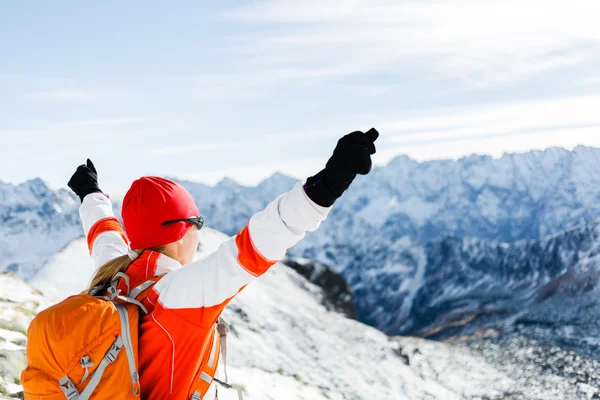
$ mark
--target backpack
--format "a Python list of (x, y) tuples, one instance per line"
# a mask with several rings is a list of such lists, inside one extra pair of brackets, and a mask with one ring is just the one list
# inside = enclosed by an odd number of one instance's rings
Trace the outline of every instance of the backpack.
[[(96, 287), (88, 294), (74, 295), (39, 313), (32, 321), (27, 332), (27, 366), (21, 375), (25, 400), (89, 400), (93, 393), (95, 399), (100, 394), (107, 399), (139, 399), (140, 387), (138, 371), (138, 333), (139, 311), (149, 313), (142, 302), (160, 277), (155, 277), (130, 290), (128, 276), (124, 273), (117, 273), (108, 287)], [(219, 347), (225, 369), (225, 381), (214, 378), (215, 382), (227, 389), (237, 390), (238, 399), (243, 399), (241, 389), (227, 383), (226, 362), (226, 337), (229, 325), (220, 317), (215, 327), (215, 340), (219, 345), (213, 344), (212, 353)], [(216, 365), (212, 368), (204, 368), (198, 379), (208, 372), (211, 379), (216, 371)], [(117, 288), (122, 278), (126, 288), (125, 296)], [(191, 399), (200, 400), (201, 392), (195, 391)], [(205, 382), (205, 390), (211, 382)]]
[(139, 399), (140, 389), (138, 370), (138, 332), (139, 310), (147, 311), (140, 301), (145, 298), (153, 285), (160, 277), (144, 282), (123, 297), (116, 288), (119, 278), (124, 277), (128, 283), (128, 276), (120, 272), (105, 291), (106, 297), (96, 294), (101, 288), (95, 288), (94, 294), (80, 294), (71, 296), (59, 303), (39, 313), (32, 321), (27, 332), (27, 366), (21, 375), (25, 399), (48, 400), (87, 400), (94, 394), (102, 393), (102, 398), (111, 399)]

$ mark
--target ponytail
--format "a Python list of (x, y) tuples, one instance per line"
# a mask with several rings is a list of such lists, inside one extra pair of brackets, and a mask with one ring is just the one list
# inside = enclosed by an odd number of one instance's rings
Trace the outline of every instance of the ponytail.
[[(97, 286), (106, 284), (108, 282), (112, 281), (116, 274), (120, 272), (125, 272), (133, 262), (133, 260), (126, 253), (125, 255), (118, 257), (107, 262), (95, 271), (95, 272), (88, 287), (82, 294), (88, 294)], [(164, 252), (166, 246), (154, 247), (156, 248), (132, 250), (141, 255), (146, 250), (150, 250), (162, 253)]]

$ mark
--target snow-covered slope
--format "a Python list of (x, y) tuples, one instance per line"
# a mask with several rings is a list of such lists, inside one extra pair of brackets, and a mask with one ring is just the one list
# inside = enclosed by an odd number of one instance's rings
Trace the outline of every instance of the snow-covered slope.
[[(231, 380), (244, 388), (245, 395), (250, 399), (279, 399), (284, 398), (307, 399), (380, 398), (384, 399), (413, 398), (459, 399), (458, 393), (477, 396), (487, 393), (502, 393), (511, 382), (490, 367), (472, 357), (464, 350), (457, 350), (454, 359), (448, 356), (448, 362), (455, 366), (443, 378), (432, 375), (427, 359), (447, 346), (427, 341), (406, 341), (407, 349), (420, 348), (412, 367), (406, 365), (406, 359), (397, 354), (402, 344), (371, 328), (327, 310), (320, 302), (322, 295), (320, 289), (284, 265), (276, 264), (268, 274), (248, 287), (224, 313), (230, 323), (229, 348), (229, 373)], [(80, 240), (74, 242), (52, 260), (33, 280), (57, 300), (81, 290), (87, 281), (84, 271), (91, 272), (92, 268), (85, 244)], [(14, 329), (0, 332), (7, 342), (4, 348), (22, 356), (14, 362), (23, 364), (22, 353), (25, 338), (22, 333), (34, 310), (48, 304), (27, 285), (13, 277), (1, 276), (2, 292), (7, 296), (0, 315), (10, 321), (28, 303), (28, 316)], [(215, 250), (227, 236), (208, 229), (202, 231), (200, 259)], [(475, 371), (481, 381), (474, 385), (459, 379), (458, 367)], [(6, 379), (14, 380), (4, 388), (13, 393), (16, 388), (14, 370)], [(222, 398), (231, 398), (232, 393), (224, 392)], [(435, 368), (443, 368), (445, 363), (438, 363)], [(70, 276), (68, 285), (64, 285), (66, 276)]]
[(87, 285), (93, 274), (94, 270), (93, 264), (88, 254), (87, 242), (85, 238), (78, 238), (67, 245), (64, 249), (53, 256), (42, 269), (35, 274), (29, 281), (31, 285), (44, 294), (45, 297), (54, 302), (58, 302), (72, 294), (79, 293), (86, 289)]
[(25, 357), (24, 353), (26, 341), (26, 329), (36, 313), (52, 304), (33, 288), (12, 274), (0, 274), (0, 399), (3, 394), (17, 393), (20, 389), (20, 374), (25, 363)]
[[(247, 399), (273, 400), (288, 399), (306, 400), (331, 399), (449, 400), (456, 399), (509, 399), (513, 393), (524, 393), (527, 399), (550, 399), (558, 392), (561, 399), (580, 399), (581, 389), (565, 385), (561, 379), (554, 377), (557, 384), (551, 387), (536, 384), (521, 388), (519, 381), (492, 364), (488, 363), (464, 346), (440, 343), (414, 338), (391, 338), (376, 330), (328, 309), (321, 303), (323, 296), (322, 290), (283, 264), (277, 263), (266, 275), (247, 287), (223, 313), (230, 324), (228, 339), (228, 369), (230, 381), (241, 387)], [(17, 329), (22, 331), (34, 312), (48, 303), (29, 287), (14, 277), (0, 276), (0, 290), (9, 298), (3, 300), (0, 317), (13, 321), (17, 313), (24, 313), (23, 322)], [(78, 267), (91, 271), (91, 263), (85, 247), (76, 241), (69, 246), (38, 274), (54, 281), (46, 281), (46, 291), (55, 283), (61, 284), (65, 275), (73, 274)], [(198, 258), (202, 258), (214, 251), (227, 236), (209, 229), (203, 230)], [(23, 365), (24, 336), (11, 331), (3, 336), (12, 353), (13, 367)], [(55, 299), (66, 297), (71, 289), (78, 291), (87, 284), (81, 272), (79, 285), (57, 287), (52, 292)], [(14, 394), (18, 389), (14, 372), (2, 375), (4, 390)], [(235, 392), (220, 390), (220, 399), (237, 399)], [(60, 270), (59, 264), (68, 260), (69, 264)]]
[[(504, 156), (498, 160), (476, 155), (456, 161), (435, 161), (419, 163), (402, 156), (365, 177), (361, 175), (339, 201), (319, 230), (310, 234), (289, 252), (291, 256), (302, 257), (329, 265), (344, 276), (355, 298), (359, 318), (387, 332), (443, 335), (458, 334), (489, 325), (519, 327), (522, 331), (540, 334), (549, 340), (572, 341), (598, 346), (584, 336), (591, 335), (600, 310), (591, 291), (597, 281), (597, 259), (595, 245), (599, 240), (597, 222), (560, 234), (563, 229), (600, 217), (600, 196), (599, 149), (579, 147), (571, 151), (556, 149)], [(77, 213), (78, 200), (64, 189), (55, 194), (39, 179), (17, 186), (0, 184), (0, 271), (13, 271), (29, 280), (54, 300), (85, 287), (91, 269), (81, 269), (88, 258), (83, 240), (70, 242), (81, 233)], [(243, 227), (249, 217), (278, 195), (291, 188), (296, 180), (277, 173), (256, 187), (244, 187), (227, 178), (214, 187), (184, 181), (196, 200), (208, 226), (233, 234)], [(557, 329), (556, 324), (567, 325), (567, 329)]]
[(73, 194), (64, 189), (57, 191), (52, 190), (40, 179), (35, 179), (19, 185), (13, 185), (0, 182), (0, 272), (10, 272), (26, 279), (31, 278), (40, 267), (60, 250), (74, 239), (82, 234), (77, 209), (79, 201)]

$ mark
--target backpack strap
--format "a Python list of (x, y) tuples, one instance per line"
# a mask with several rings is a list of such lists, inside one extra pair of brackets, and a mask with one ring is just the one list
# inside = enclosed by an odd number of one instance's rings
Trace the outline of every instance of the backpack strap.
[(223, 387), (227, 389), (232, 389), (237, 391), (238, 399), (239, 400), (244, 400), (243, 395), (241, 388), (232, 385), (222, 381), (216, 378), (213, 379), (213, 380)]
[(130, 331), (128, 313), (126, 308), (120, 304), (114, 303), (119, 315), (121, 324), (121, 334), (117, 337), (92, 375), (90, 380), (81, 394), (77, 390), (71, 379), (67, 376), (62, 377), (59, 381), (60, 387), (68, 400), (89, 400), (101, 380), (105, 370), (109, 364), (115, 361), (122, 349), (125, 348), (125, 352), (128, 359), (128, 363), (132, 382), (132, 392), (136, 397), (140, 392), (139, 375), (136, 368), (133, 346)]
[(127, 292), (125, 295), (129, 297), (131, 289), (130, 286), (130, 281), (129, 277), (126, 273), (122, 272), (117, 272), (119, 273), (116, 273), (111, 281), (111, 286), (117, 287), (118, 283), (121, 278), (123, 279), (127, 288)]
[(142, 299), (137, 299), (138, 296), (147, 289), (154, 285), (160, 278), (161, 277), (155, 277), (155, 278), (147, 280), (133, 289), (130, 294), (129, 297), (137, 300), (141, 300)]
[(121, 320), (122, 334), (128, 362), (130, 372), (130, 376), (132, 381), (132, 392), (136, 397), (140, 392), (139, 375), (136, 368), (135, 359), (132, 341), (129, 326), (129, 320), (127, 310), (125, 307), (119, 304), (115, 304)]
[[(162, 278), (162, 276), (154, 277), (146, 281), (130, 290), (130, 283), (128, 275), (120, 272), (115, 275), (108, 287), (103, 290), (108, 294), (105, 296), (100, 296), (96, 294), (95, 297), (105, 300), (112, 301), (116, 299), (129, 303), (137, 305), (146, 315), (150, 312), (148, 310), (141, 302), (145, 296), (140, 297), (141, 294), (148, 289), (153, 286), (156, 282)], [(127, 287), (127, 294), (123, 296), (117, 287), (121, 278), (123, 278)]]
[(110, 363), (114, 362), (124, 345), (124, 342), (120, 335), (116, 339), (113, 343), (92, 375), (90, 380), (82, 393), (79, 393), (70, 378), (66, 375), (59, 380), (60, 387), (68, 400), (88, 400), (93, 393), (99, 383), (106, 368)]
[(191, 397), (190, 400), (201, 400), (200, 393), (197, 391), (195, 391)]
[(110, 301), (116, 304), (115, 299), (118, 299), (124, 302), (130, 303), (135, 305), (139, 307), (145, 314), (148, 314), (148, 309), (140, 302), (133, 298), (121, 295), (120, 293), (120, 289), (118, 289), (113, 284), (106, 289), (108, 296), (93, 296), (103, 300)]
[(59, 380), (59, 384), (65, 396), (68, 400), (74, 400), (78, 399), (80, 395), (75, 386), (71, 380), (66, 374), (64, 377), (63, 377)]
[(220, 317), (217, 321), (217, 330), (219, 334), (220, 338), (220, 350), (224, 369), (225, 381), (222, 381), (216, 378), (212, 379), (217, 383), (223, 387), (227, 389), (232, 389), (237, 390), (238, 400), (243, 400), (243, 395), (241, 389), (228, 383), (227, 366), (227, 342), (226, 340), (229, 329), (229, 325), (224, 319)]
[(225, 378), (225, 382), (228, 382), (227, 367), (227, 344), (226, 340), (229, 329), (229, 325), (223, 318), (219, 317), (217, 321), (217, 330), (220, 337), (220, 350), (221, 358), (223, 362)]
[[(152, 287), (163, 276), (158, 276), (150, 279), (133, 288), (127, 296), (123, 296), (117, 293), (115, 297), (123, 301), (137, 305), (145, 314), (149, 313), (148, 309), (140, 302), (148, 295), (143, 292)], [(118, 281), (108, 289), (110, 294), (112, 287), (112, 291), (119, 291), (115, 288)], [(127, 279), (127, 285), (129, 291), (129, 284)]]
[[(213, 382), (213, 381), (217, 383), (221, 386), (227, 389), (237, 390), (238, 400), (244, 400), (241, 388), (232, 385), (228, 383), (227, 370), (227, 364), (226, 360), (227, 354), (227, 349), (226, 338), (229, 329), (227, 322), (222, 318), (218, 318), (216, 325), (216, 330), (220, 338), (220, 349), (221, 359), (223, 363), (225, 377), (225, 381), (222, 381), (216, 378), (212, 377), (206, 372), (201, 372), (199, 378), (209, 384)], [(215, 334), (211, 351), (207, 365), (209, 367), (213, 367), (215, 361), (217, 344), (216, 346), (217, 338)], [(195, 391), (190, 398), (190, 400), (201, 400), (201, 394), (199, 391)]]

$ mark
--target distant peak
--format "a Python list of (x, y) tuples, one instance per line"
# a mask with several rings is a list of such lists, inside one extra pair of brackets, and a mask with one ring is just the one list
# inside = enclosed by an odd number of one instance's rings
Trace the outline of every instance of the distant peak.
[(555, 147), (551, 147), (540, 149), (534, 149), (526, 151), (504, 152), (501, 158), (506, 158), (525, 157), (533, 155), (547, 154), (554, 155), (554, 154), (559, 155), (570, 153), (571, 152), (563, 147), (553, 146)]
[(418, 164), (418, 162), (414, 160), (407, 155), (403, 154), (394, 157), (388, 164), (388, 166), (396, 166), (394, 165), (400, 166), (408, 164)]
[(289, 178), (288, 176), (278, 171), (277, 171), (271, 175), (268, 179), (274, 179)]
[(22, 185), (45, 185), (45, 181), (41, 178), (40, 177), (36, 177), (28, 180), (22, 183)]
[(490, 160), (494, 158), (493, 157), (487, 154), (482, 154), (472, 153), (474, 154), (467, 155), (463, 157), (462, 158), (462, 159), (470, 161)]
[(599, 148), (583, 145), (577, 145), (573, 150), (574, 153), (600, 153), (600, 149)]
[(279, 192), (285, 191), (289, 190), (293, 186), (297, 179), (286, 175), (278, 171), (270, 176), (259, 183), (256, 187), (262, 190), (275, 190)]
[(286, 181), (295, 180), (295, 178), (293, 178), (278, 171), (277, 171), (262, 181), (264, 182), (271, 181)]
[(461, 165), (466, 166), (481, 165), (489, 163), (494, 161), (494, 158), (492, 156), (485, 154), (480, 154), (474, 153), (472, 154), (466, 155), (458, 159), (457, 162)]
[(27, 181), (19, 185), (19, 186), (28, 188), (35, 193), (46, 192), (51, 190), (47, 182), (42, 179), (38, 177)]
[(216, 187), (238, 187), (243, 186), (231, 178), (226, 176), (223, 178), (217, 183)]

